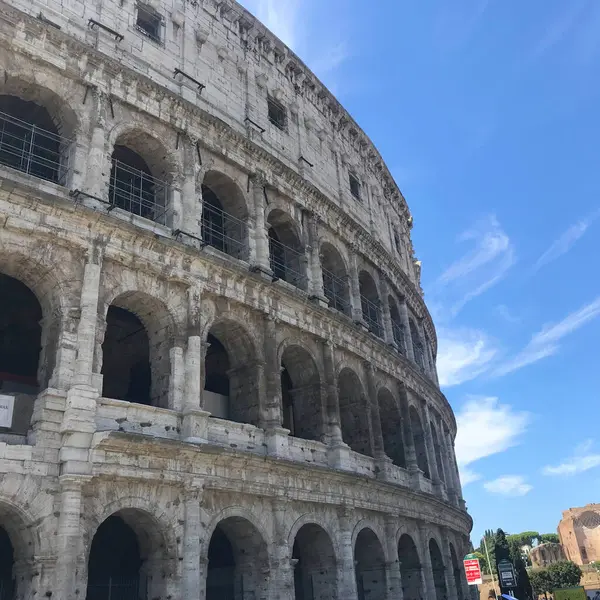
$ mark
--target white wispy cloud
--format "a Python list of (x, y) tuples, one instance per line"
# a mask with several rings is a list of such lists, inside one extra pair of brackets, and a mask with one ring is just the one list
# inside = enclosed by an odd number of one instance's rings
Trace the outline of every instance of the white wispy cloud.
[(286, 0), (283, 2), (280, 0), (242, 0), (242, 4), (246, 6), (264, 25), (276, 35), (289, 47), (296, 51), (300, 51), (297, 46), (303, 33), (301, 27), (303, 22), (300, 18), (300, 9), (302, 5), (301, 0)]
[(497, 349), (492, 341), (483, 331), (470, 329), (455, 329), (439, 328), (438, 333), (438, 343), (437, 366), (440, 385), (447, 387), (458, 385), (474, 379), (486, 371), (497, 354)]
[(483, 458), (503, 452), (520, 443), (521, 436), (526, 432), (531, 420), (531, 414), (525, 411), (517, 411), (509, 405), (499, 403), (499, 399), (495, 397), (489, 397), (471, 396), (458, 412), (456, 416), (458, 430), (455, 443), (457, 460), (463, 485), (481, 478), (473, 469), (472, 465)]
[(495, 307), (495, 312), (505, 321), (510, 324), (516, 324), (521, 322), (521, 319), (513, 314), (509, 308), (505, 304), (500, 304)]
[(558, 323), (544, 326), (539, 332), (533, 335), (529, 343), (513, 358), (496, 368), (494, 374), (498, 376), (505, 375), (557, 353), (560, 347), (560, 341), (565, 337), (600, 315), (600, 296), (595, 300), (569, 315)]
[(488, 492), (509, 497), (514, 497), (523, 496), (530, 492), (534, 487), (527, 482), (523, 476), (515, 475), (505, 475), (491, 481), (486, 482), (482, 485)]
[(572, 225), (558, 237), (538, 259), (535, 264), (533, 269), (536, 271), (568, 252), (575, 244), (586, 232), (589, 228), (600, 215), (600, 211), (596, 211), (585, 218)]
[(581, 444), (575, 451), (573, 455), (557, 465), (551, 466), (545, 466), (542, 470), (542, 474), (550, 476), (572, 476), (592, 469), (600, 466), (600, 453), (592, 451), (594, 441), (590, 439)]
[(433, 294), (451, 298), (451, 313), (454, 317), (470, 300), (482, 294), (500, 281), (515, 262), (515, 253), (513, 245), (509, 237), (504, 231), (494, 215), (489, 215), (459, 236), (459, 241), (471, 243), (472, 248), (447, 268), (433, 285)]

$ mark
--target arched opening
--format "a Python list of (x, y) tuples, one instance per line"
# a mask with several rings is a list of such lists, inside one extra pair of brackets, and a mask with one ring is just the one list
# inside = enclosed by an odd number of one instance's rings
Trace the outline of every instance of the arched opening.
[(410, 323), (410, 328), (411, 338), (413, 346), (413, 351), (416, 364), (422, 369), (424, 370), (425, 366), (424, 359), (423, 344), (416, 325), (414, 321), (411, 318)]
[(437, 600), (447, 600), (448, 595), (445, 578), (445, 567), (440, 549), (437, 543), (434, 539), (431, 539), (429, 543), (429, 550), (434, 583)]
[(364, 455), (373, 456), (371, 437), (371, 426), (368, 402), (359, 378), (352, 370), (346, 368), (341, 371), (338, 380), (338, 392), (341, 427), (343, 440), (353, 450)]
[(405, 353), (405, 340), (404, 329), (397, 304), (394, 298), (390, 295), (388, 298), (388, 304), (389, 302), (392, 331), (394, 341), (397, 346), (399, 351), (403, 354)]
[(354, 553), (355, 559), (355, 571), (357, 587), (358, 600), (385, 600), (387, 589), (386, 581), (385, 560), (383, 549), (379, 540), (373, 531), (368, 528), (364, 528), (358, 535), (356, 540)]
[(294, 600), (330, 600), (337, 597), (337, 583), (336, 560), (333, 545), (329, 536), (323, 528), (315, 524), (306, 524), (300, 528), (294, 540), (292, 556), (294, 566)]
[(403, 595), (403, 600), (420, 600), (424, 597), (421, 574), (421, 565), (416, 546), (412, 538), (407, 534), (403, 534), (399, 540), (398, 551), (400, 566)]
[(112, 208), (116, 207), (138, 216), (166, 225), (169, 205), (169, 171), (165, 164), (165, 152), (160, 143), (152, 137), (139, 132), (130, 132), (118, 138), (113, 150), (109, 188), (109, 201)]
[(268, 230), (270, 261), (270, 265), (274, 278), (283, 280), (301, 289), (306, 290), (306, 260), (302, 243), (296, 227), (290, 216), (278, 209), (274, 209), (268, 216)]
[(247, 229), (248, 212), (244, 196), (235, 183), (226, 176), (214, 171), (206, 173), (202, 187), (203, 206), (202, 211), (202, 238), (206, 244), (243, 261), (248, 258)]
[(322, 243), (320, 256), (322, 271), (324, 296), (329, 300), (329, 307), (349, 316), (351, 315), (351, 308), (349, 296), (348, 274), (341, 256), (335, 247), (328, 243)]
[(248, 520), (238, 517), (229, 517), (218, 524), (211, 537), (208, 550), (208, 562), (206, 588), (206, 600), (244, 600), (248, 598), (261, 598), (268, 593), (269, 583), (269, 561), (266, 543), (257, 529)]
[(462, 571), (458, 561), (456, 553), (454, 547), (451, 542), (449, 545), (450, 550), (450, 554), (452, 566), (453, 576), (455, 584), (455, 588), (457, 592), (457, 600), (464, 600), (463, 588), (462, 583)]
[(240, 324), (230, 320), (222, 320), (212, 325), (207, 338), (207, 349), (204, 367), (204, 376), (203, 407), (214, 417), (242, 423), (248, 423), (259, 426), (259, 375), (256, 351), (248, 334)]
[(293, 345), (287, 347), (282, 356), (281, 364), (282, 368), (281, 379), (283, 414), (283, 426), (290, 430), (291, 435), (295, 437), (312, 440), (320, 440), (323, 432), (323, 408), (319, 375), (316, 364), (308, 352), (300, 346)]
[(12, 600), (15, 592), (15, 583), (13, 574), (14, 560), (14, 553), (12, 544), (9, 536), (6, 530), (0, 525), (0, 600)]
[(409, 410), (409, 414), (412, 433), (418, 468), (424, 473), (425, 477), (430, 477), (428, 461), (424, 431), (422, 425), (421, 420), (414, 406), (411, 406)]
[(71, 142), (60, 135), (56, 124), (45, 107), (33, 101), (27, 101), (12, 95), (0, 95), (0, 163), (36, 177), (56, 183), (64, 184), (66, 171), (66, 154)]
[(375, 282), (369, 273), (362, 270), (359, 274), (359, 288), (361, 300), (362, 316), (370, 332), (379, 337), (382, 337), (382, 323), (381, 304)]
[(406, 468), (406, 458), (403, 440), (402, 421), (402, 417), (396, 400), (389, 390), (382, 388), (378, 394), (383, 441), (385, 454), (391, 459), (395, 465)]
[(13, 433), (23, 435), (27, 433), (33, 410), (34, 396), (39, 392), (38, 377), (42, 330), (40, 323), (42, 319), (42, 310), (37, 298), (31, 290), (19, 280), (0, 273), (0, 394), (12, 396), (12, 418), (10, 424), (8, 414), (5, 421), (0, 421), (0, 429), (7, 428)]
[(148, 405), (152, 404), (151, 390), (152, 384), (152, 375), (150, 363), (150, 351), (148, 334), (140, 319), (133, 313), (126, 309), (111, 305), (108, 310), (106, 320), (106, 331), (103, 344), (103, 396), (109, 398), (128, 401), (134, 403)]
[(433, 422), (430, 422), (430, 424), (432, 439), (438, 474), (440, 479), (445, 483), (445, 478), (443, 466), (442, 462), (442, 458), (441, 449), (438, 436), (437, 434), (437, 430)]

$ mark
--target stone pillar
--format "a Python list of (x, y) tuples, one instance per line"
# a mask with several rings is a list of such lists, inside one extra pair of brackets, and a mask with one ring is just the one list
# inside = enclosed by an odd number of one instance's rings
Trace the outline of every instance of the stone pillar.
[(107, 152), (106, 147), (107, 137), (106, 132), (107, 110), (107, 98), (104, 93), (96, 90), (94, 94), (95, 107), (94, 111), (95, 121), (92, 132), (87, 158), (87, 168), (82, 190), (92, 198), (85, 198), (86, 204), (99, 209), (105, 209), (106, 205), (98, 200), (107, 202), (109, 189), (108, 185), (111, 171), (111, 157)]
[(400, 403), (400, 410), (402, 418), (402, 430), (407, 468), (410, 474), (418, 474), (419, 471), (414, 440), (410, 418), (408, 411), (408, 401), (406, 397), (406, 390), (403, 383), (398, 382), (398, 397), (402, 399)]
[(425, 591), (425, 595), (427, 599), (435, 600), (436, 598), (435, 581), (434, 583), (433, 573), (429, 548), (429, 540), (427, 530), (423, 525), (419, 524), (418, 528), (420, 533), (421, 545), (422, 569), (423, 588)]
[(412, 341), (412, 336), (410, 326), (407, 303), (405, 299), (402, 299), (399, 306), (400, 320), (401, 318), (402, 326), (404, 331), (405, 353), (408, 359), (414, 362), (415, 360), (414, 351)]
[(358, 269), (356, 253), (357, 253), (357, 249), (352, 245), (350, 249), (349, 282), (350, 299), (352, 310), (352, 320), (366, 329), (366, 325), (363, 318)]
[(448, 592), (448, 600), (458, 600), (457, 590), (454, 575), (454, 568), (452, 562), (449, 544), (448, 532), (446, 528), (441, 528), (442, 540), (442, 546), (441, 550), (445, 567), (446, 585)]
[(273, 273), (270, 267), (269, 245), (268, 238), (268, 228), (266, 222), (266, 204), (265, 199), (266, 181), (261, 174), (256, 174), (251, 181), (254, 212), (253, 223), (253, 240), (254, 244), (251, 247), (250, 262), (252, 270), (265, 275), (270, 279)]
[(201, 600), (200, 591), (204, 589), (205, 583), (203, 575), (200, 569), (200, 554), (201, 540), (205, 537), (205, 533), (201, 518), (200, 507), (202, 501), (203, 487), (201, 482), (197, 482), (186, 488), (184, 500), (185, 516), (182, 565), (182, 597), (186, 600)]
[(308, 257), (308, 269), (310, 273), (310, 285), (308, 289), (310, 299), (316, 302), (320, 305), (326, 307), (329, 302), (324, 293), (323, 282), (323, 277), (320, 259), (316, 217), (313, 212), (303, 211), (303, 217), (307, 234), (306, 253)]
[(423, 423), (423, 428), (424, 432), (426, 449), (431, 477), (433, 484), (439, 488), (441, 482), (439, 477), (437, 461), (434, 449), (431, 428), (430, 416), (427, 402), (423, 401), (421, 403), (421, 416)]
[(79, 594), (77, 576), (78, 561), (83, 554), (80, 518), (82, 510), (82, 487), (91, 478), (83, 476), (63, 475), (59, 477), (60, 491), (60, 511), (58, 520), (56, 544), (57, 554), (57, 559), (55, 567), (54, 588), (51, 596), (65, 600), (79, 600)]
[(287, 537), (288, 529), (285, 516), (287, 508), (285, 502), (280, 500), (274, 499), (273, 504), (274, 536), (274, 559), (271, 564), (273, 568), (270, 579), (271, 585), (270, 595), (273, 600), (292, 600), (294, 597), (294, 565), (292, 561)]
[[(199, 239), (201, 235), (202, 203), (201, 184), (204, 173), (199, 163), (198, 157), (197, 140), (185, 137), (183, 140), (183, 169), (182, 192), (182, 214), (180, 226), (181, 230)], [(192, 243), (195, 238), (181, 239), (186, 243)]]
[(169, 408), (179, 412), (182, 410), (185, 384), (185, 373), (183, 343), (180, 339), (176, 339), (173, 344), (169, 352), (170, 358), (169, 398)]
[(423, 351), (423, 360), (425, 369), (425, 372), (431, 380), (434, 380), (434, 376), (433, 372), (434, 370), (429, 345), (426, 338), (424, 325), (423, 318), (419, 318), (418, 322), (418, 326), (419, 334), (421, 339)]
[(448, 447), (447, 440), (447, 434), (444, 427), (444, 423), (441, 416), (438, 421), (438, 425), (440, 444), (440, 453), (442, 457), (442, 461), (444, 470), (445, 478), (444, 478), (448, 499), (451, 503), (456, 504), (456, 493), (455, 489), (456, 485), (454, 476), (451, 468), (450, 457), (451, 451)]
[(357, 593), (355, 569), (354, 556), (354, 552), (352, 544), (352, 510), (348, 507), (342, 507), (339, 511), (339, 538), (340, 558), (338, 566), (338, 598), (346, 600), (357, 600)]
[(385, 531), (386, 537), (385, 541), (387, 548), (386, 576), (387, 580), (387, 595), (385, 600), (403, 600), (403, 592), (402, 587), (400, 565), (398, 553), (398, 547), (396, 538), (397, 526), (397, 521), (395, 517), (387, 515), (385, 519)]
[(396, 348), (397, 346), (393, 336), (391, 315), (389, 301), (389, 292), (387, 282), (382, 280), (380, 283), (381, 294), (382, 316), (383, 339), (387, 344)]
[(366, 376), (370, 409), (371, 427), (373, 438), (373, 453), (376, 460), (380, 463), (379, 467), (385, 471), (387, 465), (393, 462), (386, 456), (383, 439), (380, 414), (376, 387), (374, 366), (369, 362), (365, 362), (364, 365)]
[(458, 467), (456, 459), (456, 454), (454, 442), (452, 441), (450, 436), (450, 442), (449, 446), (450, 450), (449, 457), (451, 465), (451, 469), (454, 473), (456, 484), (455, 489), (458, 500), (459, 508), (465, 509), (465, 504), (462, 492), (462, 488), (460, 480), (460, 476)]

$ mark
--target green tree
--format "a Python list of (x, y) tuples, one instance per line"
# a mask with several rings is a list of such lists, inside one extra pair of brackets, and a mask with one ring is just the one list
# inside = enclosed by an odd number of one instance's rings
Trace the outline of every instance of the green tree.
[(536, 598), (549, 592), (552, 592), (553, 586), (551, 578), (548, 573), (547, 569), (537, 569), (531, 571), (529, 574), (529, 578), (534, 594)]
[(527, 531), (516, 534), (512, 534), (507, 536), (509, 542), (514, 540), (521, 546), (528, 545), (532, 547), (534, 540), (539, 540), (540, 536), (539, 532), (533, 531)]
[(494, 550), (495, 556), (496, 565), (502, 560), (510, 560), (510, 550), (509, 546), (508, 541), (504, 532), (502, 529), (498, 529), (495, 536)]
[(547, 533), (545, 534), (541, 534), (539, 538), (541, 544), (542, 543), (560, 543), (560, 540), (558, 534), (552, 533)]
[(594, 561), (590, 563), (590, 566), (596, 570), (596, 571), (600, 572), (600, 561)]
[[(490, 569), (493, 570), (494, 574), (496, 573), (495, 546), (495, 535), (493, 530), (486, 530), (481, 540), (479, 548), (475, 549), (486, 558), (485, 562), (486, 568), (485, 573), (490, 574)], [(490, 560), (488, 564), (485, 544), (487, 544), (487, 551), (489, 552), (489, 556)]]
[(560, 561), (550, 565), (547, 569), (549, 577), (551, 578), (554, 589), (573, 587), (579, 586), (582, 574), (582, 572), (578, 565), (577, 565), (571, 561)]
[(514, 595), (520, 599), (533, 598), (533, 592), (526, 566), (525, 558), (522, 553), (520, 540), (516, 539), (509, 540), (509, 549), (510, 559), (514, 566), (517, 579), (517, 586)]

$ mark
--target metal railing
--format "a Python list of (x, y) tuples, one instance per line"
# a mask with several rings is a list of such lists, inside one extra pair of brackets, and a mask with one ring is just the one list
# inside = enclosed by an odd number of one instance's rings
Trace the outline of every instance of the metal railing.
[(305, 254), (287, 246), (272, 238), (269, 238), (270, 267), (275, 277), (283, 280), (295, 286), (303, 289), (306, 283), (305, 262)]
[(86, 596), (85, 600), (139, 600), (140, 594), (139, 575), (125, 577), (115, 577), (109, 576), (105, 581), (92, 583), (88, 583)]
[(376, 303), (361, 295), (361, 302), (362, 314), (364, 321), (365, 321), (370, 332), (379, 337), (382, 337), (382, 316), (381, 309), (378, 303)]
[(392, 327), (392, 332), (394, 341), (398, 347), (399, 352), (403, 354), (405, 353), (405, 338), (404, 329), (401, 324), (398, 323), (392, 319), (391, 323)]
[(169, 198), (169, 185), (165, 182), (155, 178), (143, 171), (132, 167), (113, 158), (110, 180), (109, 195), (109, 201), (113, 208), (117, 207), (131, 213), (151, 220), (166, 226), (166, 217)]
[(203, 206), (202, 217), (202, 239), (208, 245), (239, 259), (245, 259), (247, 256), (247, 224), (243, 221), (227, 213), (221, 209), (205, 202)]
[(339, 277), (330, 271), (322, 267), (323, 285), (324, 294), (329, 301), (329, 306), (345, 314), (350, 314), (350, 304), (348, 298), (348, 285), (347, 278), (343, 278)]
[(8, 114), (0, 112), (0, 163), (26, 173), (65, 186), (68, 169), (68, 150), (71, 146), (71, 140), (65, 138), (32, 124), (14, 117)]

